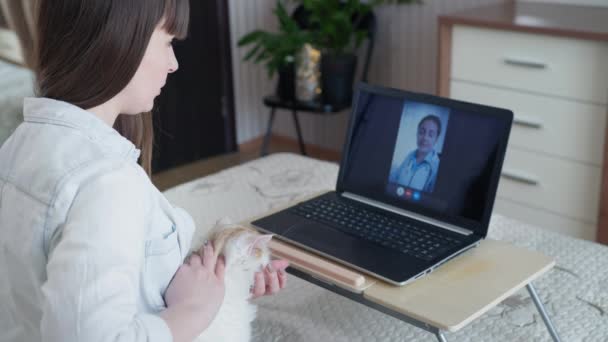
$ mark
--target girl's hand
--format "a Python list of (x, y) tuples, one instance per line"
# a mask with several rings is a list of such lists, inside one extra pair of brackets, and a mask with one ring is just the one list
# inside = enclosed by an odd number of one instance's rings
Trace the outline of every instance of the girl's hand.
[(286, 286), (287, 279), (287, 275), (285, 270), (289, 265), (288, 261), (284, 260), (272, 260), (262, 272), (257, 272), (255, 275), (255, 282), (251, 291), (252, 293), (251, 299), (266, 295), (273, 295), (275, 294)]
[(223, 300), (225, 292), (224, 279), (225, 262), (222, 257), (218, 258), (212, 246), (209, 244), (202, 247), (199, 253), (195, 253), (178, 269), (165, 294), (165, 301), (168, 308), (160, 314), (168, 324), (176, 341), (191, 340), (197, 336), (209, 326), (218, 312)]

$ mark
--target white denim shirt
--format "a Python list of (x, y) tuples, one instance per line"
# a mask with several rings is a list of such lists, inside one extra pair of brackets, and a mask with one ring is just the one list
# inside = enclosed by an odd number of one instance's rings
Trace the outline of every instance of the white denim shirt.
[(151, 182), (137, 162), (140, 153), (133, 144), (93, 114), (68, 103), (42, 98), (29, 98), (24, 101), (24, 121), (0, 149), (0, 341), (172, 341), (168, 325), (156, 314), (165, 308), (163, 295), (172, 277), (188, 252), (194, 228), (193, 220), (185, 211), (172, 207)]

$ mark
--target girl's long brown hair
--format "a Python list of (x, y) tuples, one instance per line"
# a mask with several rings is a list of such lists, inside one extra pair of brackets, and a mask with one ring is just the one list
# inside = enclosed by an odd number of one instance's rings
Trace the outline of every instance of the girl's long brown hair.
[[(182, 40), (187, 34), (189, 19), (189, 0), (38, 0), (37, 29), (34, 64), (38, 96), (64, 101), (85, 109), (92, 108), (108, 101), (124, 89), (134, 75), (140, 64), (154, 29), (164, 18), (164, 29)], [(113, 127), (142, 151), (139, 162), (150, 176), (153, 138), (152, 116), (150, 112), (139, 115), (119, 115)]]

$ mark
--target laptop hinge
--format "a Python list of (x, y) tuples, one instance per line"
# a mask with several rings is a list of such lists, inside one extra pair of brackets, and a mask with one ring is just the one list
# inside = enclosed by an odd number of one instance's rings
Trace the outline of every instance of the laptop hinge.
[(447, 223), (439, 221), (435, 219), (422, 215), (386, 204), (354, 194), (346, 192), (341, 193), (341, 195), (347, 198), (372, 206), (395, 213), (396, 214), (421, 221), (436, 226), (458, 233), (464, 235), (472, 235), (474, 232), (470, 230)]

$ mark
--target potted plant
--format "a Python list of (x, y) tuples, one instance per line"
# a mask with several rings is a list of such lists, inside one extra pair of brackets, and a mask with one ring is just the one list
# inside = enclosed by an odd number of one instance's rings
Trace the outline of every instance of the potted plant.
[(321, 79), (324, 103), (338, 106), (350, 104), (355, 70), (357, 62), (356, 50), (370, 33), (360, 25), (375, 6), (388, 3), (404, 4), (409, 3), (422, 3), (420, 0), (291, 0), (303, 7), (306, 13), (304, 17), (299, 17), (297, 21), (289, 15), (281, 0), (277, 0), (276, 6), (273, 12), (279, 20), (279, 32), (275, 33), (259, 30), (248, 33), (239, 40), (238, 46), (254, 45), (244, 58), (245, 62), (251, 60), (255, 63), (264, 63), (270, 78), (277, 70), (279, 74), (278, 95), (284, 99), (294, 99), (295, 81), (295, 56), (305, 43), (309, 43), (322, 50), (321, 67)]
[(295, 55), (305, 43), (311, 41), (311, 36), (309, 31), (301, 29), (295, 21), (290, 16), (281, 1), (279, 0), (273, 12), (279, 20), (279, 32), (275, 33), (261, 30), (256, 30), (245, 35), (238, 42), (238, 46), (242, 46), (253, 45), (244, 58), (245, 61), (252, 61), (255, 63), (265, 63), (269, 78), (273, 76), (275, 72), (279, 72), (279, 80), (277, 89), (277, 93), (282, 99), (289, 100), (293, 100), (295, 96)]
[(349, 105), (351, 101), (353, 84), (357, 61), (356, 51), (369, 34), (368, 29), (372, 29), (370, 23), (366, 23), (373, 8), (381, 4), (394, 3), (400, 4), (415, 3), (421, 3), (421, 0), (370, 0), (364, 2), (360, 0), (299, 0), (308, 13), (307, 21), (313, 44), (322, 50), (321, 69), (321, 76), (324, 102), (336, 106), (342, 106)]

